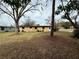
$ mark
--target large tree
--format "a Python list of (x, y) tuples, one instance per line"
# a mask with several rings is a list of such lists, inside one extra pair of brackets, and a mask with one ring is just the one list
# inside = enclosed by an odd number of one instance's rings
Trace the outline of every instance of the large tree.
[(14, 19), (16, 26), (16, 30), (18, 34), (20, 30), (19, 29), (19, 20), (20, 20), (22, 16), (24, 16), (26, 12), (33, 10), (37, 10), (35, 7), (41, 3), (36, 2), (38, 3), (34, 4), (30, 3), (33, 1), (30, 0), (0, 0), (0, 9), (1, 13), (5, 13), (11, 17), (12, 19), (13, 17), (13, 21)]
[(59, 12), (63, 12), (64, 15), (61, 17), (64, 18), (68, 20), (70, 20), (68, 21), (72, 24), (75, 29), (79, 29), (79, 28), (78, 24), (77, 19), (79, 15), (79, 1), (77, 0), (69, 0), (65, 3), (67, 3), (65, 6), (63, 0), (62, 1), (62, 5), (59, 6), (58, 9)]

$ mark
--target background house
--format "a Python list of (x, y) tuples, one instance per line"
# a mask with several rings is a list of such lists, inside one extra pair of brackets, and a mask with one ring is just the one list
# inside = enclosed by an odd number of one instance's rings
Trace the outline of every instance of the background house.
[(35, 31), (40, 32), (48, 32), (50, 28), (50, 26), (27, 26), (25, 27), (21, 26), (20, 29), (20, 31), (31, 32)]
[(3, 32), (11, 32), (15, 31), (15, 27), (7, 26), (0, 26), (0, 31)]

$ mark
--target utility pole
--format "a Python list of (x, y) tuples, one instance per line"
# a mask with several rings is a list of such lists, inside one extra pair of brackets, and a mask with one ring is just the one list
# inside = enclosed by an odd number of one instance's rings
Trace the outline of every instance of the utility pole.
[(54, 21), (55, 17), (55, 0), (53, 0), (52, 3), (52, 15), (51, 26), (51, 35), (50, 33), (51, 37), (54, 36), (54, 23), (55, 19)]

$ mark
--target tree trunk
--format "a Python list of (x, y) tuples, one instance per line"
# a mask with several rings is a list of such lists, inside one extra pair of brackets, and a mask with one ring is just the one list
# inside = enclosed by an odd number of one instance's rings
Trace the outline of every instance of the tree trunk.
[(20, 22), (16, 21), (16, 32), (18, 35), (20, 31), (19, 28), (19, 23)]
[(52, 5), (52, 15), (51, 26), (51, 35), (50, 33), (51, 37), (54, 35), (54, 22), (55, 14), (54, 16), (55, 12), (55, 0), (51, 1), (53, 2)]
[(77, 23), (76, 21), (76, 23), (72, 21), (72, 20), (69, 16), (67, 12), (65, 15), (65, 16), (69, 21), (75, 29), (79, 29), (79, 27)]

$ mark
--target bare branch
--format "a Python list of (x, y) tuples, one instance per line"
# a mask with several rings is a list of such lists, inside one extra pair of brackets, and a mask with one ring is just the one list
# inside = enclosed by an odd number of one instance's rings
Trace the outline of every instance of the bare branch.
[(29, 3), (25, 4), (27, 5), (21, 7), (19, 14), (20, 16), (21, 14), (26, 8)]
[(13, 16), (15, 20), (15, 11), (13, 7), (11, 5)]
[(1, 8), (0, 9), (2, 11), (13, 18), (14, 20), (13, 16)]
[(27, 12), (27, 11), (36, 10), (38, 11), (38, 9), (30, 9), (37, 6), (41, 4), (39, 3), (40, 4), (33, 5), (23, 12), (21, 14), (19, 17), (19, 18)]
[(4, 6), (2, 7), (4, 8), (11, 14), (12, 14), (10, 10), (5, 6), (1, 3), (0, 5)]

